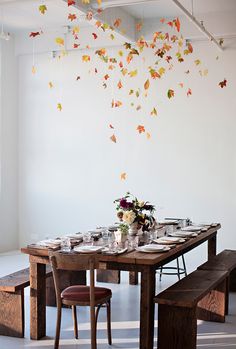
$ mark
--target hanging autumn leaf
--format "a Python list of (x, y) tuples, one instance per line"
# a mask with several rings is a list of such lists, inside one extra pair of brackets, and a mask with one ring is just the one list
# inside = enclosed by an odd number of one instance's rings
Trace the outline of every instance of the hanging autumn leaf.
[(190, 72), (190, 70), (188, 70), (184, 72), (186, 73), (184, 74), (189, 74)]
[(166, 20), (165, 18), (161, 18), (160, 21), (163, 25), (164, 24)]
[(127, 49), (131, 49), (131, 43), (126, 42), (122, 45)]
[(154, 107), (151, 112), (151, 116), (157, 116), (157, 111), (155, 107)]
[(73, 0), (67, 0), (68, 7), (69, 6), (75, 5), (75, 1)]
[(77, 17), (76, 14), (73, 14), (69, 13), (68, 16), (68, 20), (72, 21), (71, 22), (75, 20), (76, 20)]
[(122, 20), (119, 18), (117, 18), (114, 22), (114, 24), (113, 22), (114, 27), (119, 28), (121, 24)]
[(110, 138), (111, 141), (115, 143), (117, 142), (116, 136), (113, 134)]
[(174, 97), (174, 90), (170, 89), (169, 89), (167, 93), (167, 95), (169, 99), (173, 97)]
[(135, 92), (133, 91), (135, 90), (131, 89), (130, 88), (129, 95), (131, 95)]
[(83, 55), (82, 57), (82, 61), (85, 62), (89, 62), (90, 60), (90, 56), (88, 55)]
[(150, 86), (150, 82), (148, 78), (144, 84), (144, 89), (147, 90), (148, 90)]
[(222, 88), (226, 87), (227, 83), (227, 81), (225, 78), (223, 81), (219, 82), (219, 84), (218, 85)]
[(141, 22), (140, 22), (136, 24), (136, 29), (138, 32), (141, 31), (142, 27), (143, 27), (143, 23)]
[(92, 33), (92, 35), (95, 41), (98, 37), (98, 35), (96, 33)]
[(58, 103), (57, 105), (57, 109), (60, 111), (62, 111), (62, 107), (61, 103)]
[(36, 74), (36, 68), (33, 64), (32, 68), (31, 72), (32, 70), (32, 74)]
[(184, 87), (184, 84), (182, 83), (177, 84), (182, 88)]
[(114, 128), (112, 124), (109, 124), (109, 126), (111, 129), (115, 129)]
[(137, 69), (133, 71), (131, 71), (127, 74), (131, 77), (135, 77), (138, 73)]
[(177, 18), (173, 20), (173, 24), (174, 24), (178, 32), (180, 32), (180, 22), (179, 18)]
[(145, 132), (145, 127), (142, 125), (138, 125), (137, 130), (139, 133), (140, 134)]
[(33, 37), (33, 38), (41, 34), (39, 33), (41, 32), (31, 32), (29, 35), (29, 37)]
[(85, 4), (89, 4), (90, 2), (90, 0), (82, 0), (82, 3)]
[(192, 96), (192, 90), (189, 88), (187, 92), (187, 96), (188, 98), (191, 94)]
[(202, 77), (205, 76), (209, 75), (208, 74), (208, 69), (203, 69), (205, 70), (200, 70), (199, 73)]
[(57, 37), (55, 40), (56, 43), (61, 46), (64, 46), (64, 39), (60, 37)]
[(146, 135), (147, 139), (149, 140), (151, 138), (151, 134), (147, 132)]
[(110, 34), (111, 41), (112, 40), (116, 39), (115, 38), (114, 34)]
[(39, 12), (44, 15), (45, 14), (47, 10), (47, 6), (45, 5), (40, 5), (39, 8)]
[(49, 88), (52, 89), (53, 87), (53, 83), (50, 81), (48, 84)]
[(88, 11), (86, 14), (86, 20), (91, 21), (93, 18), (93, 12), (92, 11)]
[(118, 89), (120, 89), (124, 86), (123, 85), (121, 81), (120, 79), (117, 85)]
[(108, 80), (110, 77), (107, 73), (104, 77), (105, 80)]
[(198, 59), (197, 58), (194, 62), (196, 66), (200, 65), (201, 63), (202, 62)]
[(97, 0), (98, 5), (101, 6), (102, 2), (102, 0)]
[(120, 174), (120, 179), (122, 180), (126, 180), (126, 178), (127, 174), (125, 172)]
[(74, 49), (78, 48), (80, 45), (81, 44), (74, 43), (73, 46)]
[(112, 108), (116, 107), (114, 108), (121, 107), (122, 106), (122, 102), (120, 101), (114, 101), (114, 98), (112, 101)]

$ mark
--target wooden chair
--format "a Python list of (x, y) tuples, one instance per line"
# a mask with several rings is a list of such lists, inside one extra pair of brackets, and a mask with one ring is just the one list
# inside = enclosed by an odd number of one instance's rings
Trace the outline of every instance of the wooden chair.
[[(112, 296), (112, 293), (110, 289), (101, 287), (95, 287), (94, 276), (94, 270), (98, 268), (98, 255), (94, 254), (85, 255), (71, 254), (73, 253), (67, 254), (59, 251), (50, 254), (50, 260), (52, 267), (54, 281), (56, 293), (57, 305), (57, 315), (56, 334), (54, 346), (55, 349), (59, 348), (59, 344), (61, 321), (61, 314), (62, 304), (68, 305), (72, 307), (72, 311), (74, 323), (74, 330), (75, 338), (78, 339), (78, 330), (77, 323), (76, 306), (90, 306), (91, 337), (91, 349), (97, 349), (96, 336), (98, 314), (102, 305), (106, 306), (107, 312), (107, 324), (108, 342), (110, 346), (112, 344), (111, 333), (111, 321), (110, 300)], [(58, 273), (59, 270), (90, 270), (90, 286), (76, 285), (68, 287), (61, 292)]]

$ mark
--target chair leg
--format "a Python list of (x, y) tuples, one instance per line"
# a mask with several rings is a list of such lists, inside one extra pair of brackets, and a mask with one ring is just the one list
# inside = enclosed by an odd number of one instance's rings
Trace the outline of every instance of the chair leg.
[(74, 305), (72, 305), (73, 322), (74, 324), (74, 335), (77, 340), (78, 338), (78, 332), (77, 319), (76, 306)]
[(159, 281), (161, 281), (163, 268), (162, 265), (160, 268)]
[(187, 276), (187, 271), (185, 261), (184, 255), (180, 256), (182, 257), (182, 260), (184, 272), (185, 276)]
[(54, 349), (58, 349), (59, 345), (60, 332), (61, 324), (61, 304), (57, 306), (57, 318), (56, 329), (56, 333), (54, 345)]
[(180, 274), (179, 261), (178, 256), (176, 260), (177, 264), (177, 274), (179, 281), (180, 279)]
[(112, 345), (111, 327), (111, 304), (110, 300), (106, 303), (107, 313), (107, 328), (108, 344), (111, 345)]

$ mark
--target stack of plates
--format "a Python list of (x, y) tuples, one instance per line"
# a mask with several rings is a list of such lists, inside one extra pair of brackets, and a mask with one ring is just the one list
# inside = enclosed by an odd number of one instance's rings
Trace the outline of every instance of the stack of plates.
[(200, 231), (204, 228), (201, 226), (196, 226), (190, 225), (192, 226), (188, 226), (181, 229), (181, 231), (191, 232), (195, 232)]
[(148, 244), (149, 245), (140, 246), (142, 247), (138, 247), (135, 249), (139, 252), (150, 253), (158, 253), (165, 252), (170, 250), (170, 247), (164, 245), (160, 245)]
[(167, 245), (179, 244), (185, 242), (185, 239), (184, 239), (180, 237), (164, 236), (157, 239), (155, 239), (152, 241), (158, 244)]

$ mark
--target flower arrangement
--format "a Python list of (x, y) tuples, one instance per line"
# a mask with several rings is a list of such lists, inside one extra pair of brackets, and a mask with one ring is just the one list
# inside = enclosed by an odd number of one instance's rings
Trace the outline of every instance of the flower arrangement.
[(156, 208), (148, 202), (141, 201), (139, 200), (128, 192), (127, 192), (125, 196), (114, 201), (117, 205), (116, 208), (117, 212), (117, 216), (121, 222), (130, 225), (137, 222), (138, 229), (142, 229), (143, 232), (148, 231), (154, 227), (155, 223), (155, 219), (153, 215)]

